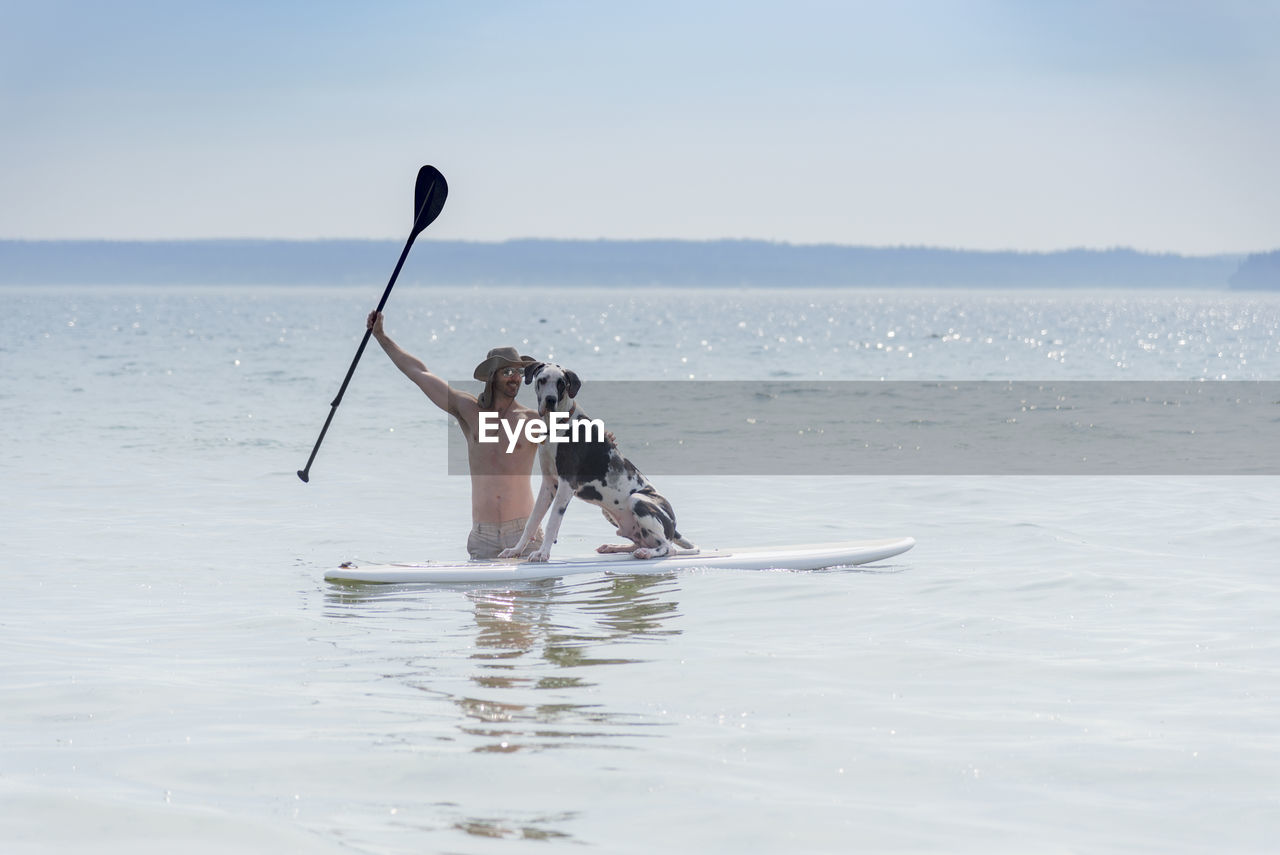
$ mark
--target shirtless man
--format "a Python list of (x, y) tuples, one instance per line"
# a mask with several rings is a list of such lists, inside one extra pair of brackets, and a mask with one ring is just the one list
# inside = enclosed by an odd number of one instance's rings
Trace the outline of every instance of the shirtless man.
[[(520, 422), (537, 417), (537, 413), (514, 400), (522, 384), (524, 366), (536, 361), (510, 347), (493, 348), (472, 374), (487, 385), (478, 398), (451, 388), (447, 381), (430, 372), (422, 361), (402, 349), (383, 331), (383, 314), (375, 311), (367, 317), (367, 326), (396, 367), (418, 386), (437, 407), (457, 419), (467, 443), (472, 492), (472, 529), (468, 539), (468, 552), (472, 560), (490, 560), (519, 541), (534, 502), (530, 478), (538, 446), (528, 441), (522, 432), (515, 448), (509, 451), (504, 428), (497, 426), (502, 442), (484, 443), (478, 442), (479, 412), (495, 411), (501, 421), (517, 431)], [(522, 553), (526, 555), (542, 544), (541, 529)]]

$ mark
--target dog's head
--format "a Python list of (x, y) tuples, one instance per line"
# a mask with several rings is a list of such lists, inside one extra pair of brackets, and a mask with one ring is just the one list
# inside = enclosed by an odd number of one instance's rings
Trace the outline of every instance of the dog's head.
[(544, 416), (551, 411), (568, 411), (582, 384), (575, 373), (556, 364), (537, 362), (525, 367), (525, 384), (534, 386), (538, 412)]

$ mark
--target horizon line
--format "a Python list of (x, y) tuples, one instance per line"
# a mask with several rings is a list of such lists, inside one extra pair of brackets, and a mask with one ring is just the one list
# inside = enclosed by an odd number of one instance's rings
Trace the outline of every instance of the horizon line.
[[(440, 243), (455, 243), (481, 245), (499, 245), (515, 243), (616, 243), (620, 244), (665, 243), (700, 244), (753, 243), (799, 248), (830, 248), (884, 250), (918, 250), (983, 254), (1050, 255), (1063, 253), (1086, 252), (1104, 253), (1125, 252), (1151, 256), (1175, 256), (1183, 258), (1205, 258), (1244, 257), (1280, 251), (1280, 247), (1253, 250), (1186, 253), (1174, 250), (1152, 250), (1117, 244), (1104, 247), (1076, 245), (1049, 249), (987, 249), (919, 243), (883, 244), (865, 244), (825, 242), (799, 242), (781, 239), (729, 237), (711, 238), (650, 237), (638, 238), (596, 237), (518, 237), (497, 239), (441, 238), (421, 236), (419, 240)], [(29, 237), (0, 237), (0, 243), (94, 243), (123, 244), (238, 243), (395, 243), (403, 239), (395, 237), (298, 237), (208, 236), (204, 237), (126, 238), (84, 237), (33, 238)]]

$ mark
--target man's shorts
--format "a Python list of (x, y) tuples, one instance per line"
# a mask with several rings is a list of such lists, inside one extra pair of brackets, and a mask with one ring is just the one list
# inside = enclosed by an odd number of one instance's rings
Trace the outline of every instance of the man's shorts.
[[(498, 523), (475, 523), (468, 537), (467, 547), (471, 560), (489, 560), (496, 559), (501, 551), (513, 547), (518, 543), (528, 519), (527, 517)], [(541, 546), (543, 535), (539, 527), (530, 542), (520, 555), (527, 556)]]

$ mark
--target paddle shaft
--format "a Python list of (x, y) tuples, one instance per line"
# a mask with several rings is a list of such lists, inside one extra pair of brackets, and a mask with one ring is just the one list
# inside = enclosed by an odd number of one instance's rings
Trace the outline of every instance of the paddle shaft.
[[(304, 483), (309, 481), (309, 469), (314, 461), (335, 414), (372, 334), (371, 328), (366, 331), (337, 394), (331, 404), (331, 409), (304, 468), (296, 473)], [(381, 312), (384, 307), (418, 232), (416, 229), (411, 232), (377, 307), (376, 311)]]
[[(435, 220), (442, 209), (448, 194), (448, 184), (435, 166), (425, 165), (419, 170), (415, 184), (414, 203), (414, 220), (409, 236), (377, 307), (376, 312), (382, 311), (417, 235)], [(372, 327), (364, 335), (338, 392), (331, 404), (330, 411), (305, 467), (296, 473), (304, 483), (309, 481), (309, 470), (315, 458), (372, 333)]]

